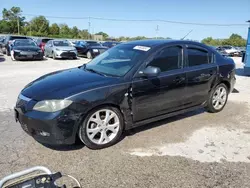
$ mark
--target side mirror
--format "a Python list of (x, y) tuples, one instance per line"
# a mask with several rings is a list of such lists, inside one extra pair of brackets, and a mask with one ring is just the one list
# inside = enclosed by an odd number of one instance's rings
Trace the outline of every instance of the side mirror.
[(160, 68), (151, 66), (146, 67), (143, 71), (138, 72), (140, 73), (138, 74), (148, 77), (155, 77), (159, 76), (159, 75), (161, 72)]

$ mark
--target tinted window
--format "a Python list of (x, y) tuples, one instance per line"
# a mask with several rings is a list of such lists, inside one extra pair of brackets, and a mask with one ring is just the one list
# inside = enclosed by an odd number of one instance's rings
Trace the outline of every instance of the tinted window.
[(101, 46), (99, 43), (95, 42), (87, 42), (87, 45), (92, 46)]
[(41, 42), (46, 43), (50, 40), (53, 40), (51, 39), (42, 39)]
[(22, 39), (27, 39), (27, 37), (15, 36), (11, 36), (9, 40)]
[(208, 64), (209, 63), (209, 59), (208, 52), (201, 49), (193, 48), (188, 48), (187, 50), (188, 58), (189, 66), (195, 66), (204, 64)]
[(14, 42), (14, 46), (37, 46), (36, 43), (31, 40), (17, 40)]
[(157, 55), (156, 56), (152, 62), (147, 66), (150, 66), (159, 67), (161, 70), (161, 72), (170, 71), (170, 70), (179, 69), (182, 67), (182, 49), (183, 48), (175, 46), (177, 47), (170, 47), (163, 50)]
[(119, 76), (123, 76), (140, 60), (147, 54), (147, 52), (140, 50), (138, 50), (134, 49), (134, 45), (128, 45), (130, 44), (126, 45), (123, 45), (112, 48), (110, 50), (106, 51), (95, 58), (90, 62), (86, 65), (85, 69), (90, 71), (91, 69), (97, 72), (98, 72), (102, 73), (106, 75)]
[(67, 42), (69, 41), (53, 41), (53, 45), (56, 46), (69, 46), (71, 45)]

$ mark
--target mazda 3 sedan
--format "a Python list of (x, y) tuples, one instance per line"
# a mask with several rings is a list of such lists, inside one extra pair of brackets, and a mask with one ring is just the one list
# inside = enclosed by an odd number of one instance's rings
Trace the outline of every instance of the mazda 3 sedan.
[(49, 144), (74, 144), (77, 137), (90, 149), (99, 149), (113, 145), (118, 141), (124, 130), (189, 111), (204, 107), (210, 112), (215, 113), (221, 111), (226, 104), (229, 93), (233, 90), (235, 82), (235, 64), (232, 59), (223, 57), (215, 50), (198, 42), (171, 40), (145, 40), (120, 44), (106, 51), (87, 64), (74, 68), (55, 72), (45, 75), (30, 83), (22, 90), (18, 98), (15, 109), (15, 117), (25, 131), (39, 142)]

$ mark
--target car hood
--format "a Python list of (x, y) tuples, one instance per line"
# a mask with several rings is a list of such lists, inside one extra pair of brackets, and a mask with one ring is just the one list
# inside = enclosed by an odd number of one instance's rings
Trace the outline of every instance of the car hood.
[(55, 46), (53, 47), (62, 51), (63, 51), (66, 50), (64, 51), (69, 50), (75, 50), (75, 47), (69, 46)]
[(95, 73), (89, 72), (81, 68), (72, 68), (74, 69), (69, 69), (50, 73), (45, 75), (30, 83), (23, 89), (21, 93), (25, 96), (38, 101), (42, 100), (55, 99), (63, 99), (79, 93), (100, 87), (107, 86), (113, 84), (118, 83), (119, 78), (113, 77), (106, 77)]
[(15, 47), (14, 45), (13, 49), (15, 50), (30, 51), (36, 51), (40, 50), (40, 47), (36, 46), (19, 46)]

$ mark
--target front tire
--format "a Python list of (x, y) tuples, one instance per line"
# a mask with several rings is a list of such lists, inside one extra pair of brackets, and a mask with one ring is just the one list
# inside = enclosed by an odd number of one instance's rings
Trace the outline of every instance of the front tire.
[(55, 61), (56, 59), (56, 57), (54, 52), (52, 52), (52, 56)]
[(92, 59), (92, 55), (90, 51), (87, 52), (87, 57), (88, 59)]
[(99, 108), (90, 112), (84, 120), (82, 124), (80, 125), (79, 132), (78, 134), (80, 139), (88, 148), (93, 149), (100, 149), (108, 147), (118, 142), (122, 134), (124, 126), (124, 122), (123, 117), (120, 111), (116, 108), (108, 106), (100, 108)]
[(208, 112), (215, 113), (222, 111), (226, 104), (227, 103), (228, 95), (229, 90), (225, 84), (222, 83), (218, 85), (210, 92), (209, 97), (207, 101), (207, 104), (206, 109)]

